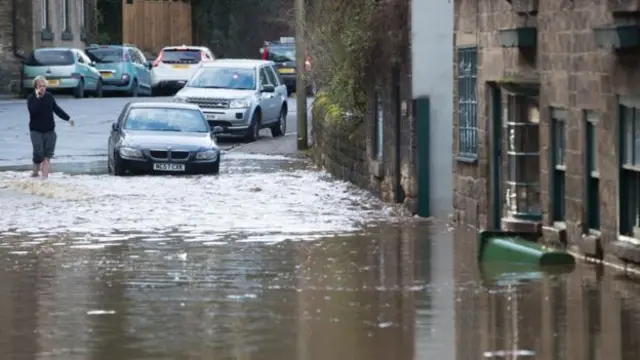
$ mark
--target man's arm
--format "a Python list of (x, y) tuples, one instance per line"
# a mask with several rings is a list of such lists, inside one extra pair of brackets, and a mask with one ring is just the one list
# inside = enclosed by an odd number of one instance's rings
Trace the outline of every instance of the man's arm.
[(52, 97), (53, 111), (57, 116), (66, 121), (68, 121), (70, 120), (70, 116), (61, 108), (60, 108), (55, 100), (52, 95), (48, 95)]
[(33, 93), (32, 93), (28, 96), (27, 101), (28, 109), (30, 113), (34, 113), (38, 111), (41, 106), (42, 102), (40, 98), (39, 98)]

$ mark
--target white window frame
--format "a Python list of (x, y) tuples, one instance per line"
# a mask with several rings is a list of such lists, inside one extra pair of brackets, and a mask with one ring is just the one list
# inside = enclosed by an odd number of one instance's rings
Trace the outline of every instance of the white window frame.
[(61, 9), (62, 13), (62, 31), (67, 31), (69, 30), (69, 26), (68, 11), (67, 6), (68, 8), (68, 0), (61, 0), (62, 5)]
[(42, 24), (41, 28), (44, 30), (45, 29), (50, 29), (49, 16), (49, 1), (51, 0), (41, 0), (41, 4), (42, 10), (41, 8), (42, 15), (42, 19), (41, 17)]
[(375, 132), (375, 143), (376, 147), (375, 160), (382, 161), (383, 157), (384, 139), (384, 108), (382, 99), (381, 92), (377, 87), (375, 93), (375, 119), (376, 123)]
[(79, 17), (81, 28), (81, 29), (85, 29), (86, 27), (86, 17), (85, 19), (86, 13), (86, 7), (87, 5), (86, 0), (82, 0), (80, 3), (79, 13)]

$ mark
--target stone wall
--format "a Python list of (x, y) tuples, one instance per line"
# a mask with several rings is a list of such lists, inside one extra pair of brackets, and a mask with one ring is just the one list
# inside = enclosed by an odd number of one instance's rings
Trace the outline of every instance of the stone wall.
[[(539, 198), (540, 218), (529, 229), (540, 232), (545, 241), (597, 259), (606, 259), (636, 268), (640, 267), (640, 246), (621, 234), (621, 205), (625, 195), (620, 186), (621, 166), (619, 158), (621, 105), (634, 109), (640, 107), (640, 73), (636, 65), (640, 57), (638, 49), (615, 49), (615, 44), (596, 43), (597, 28), (614, 28), (615, 24), (640, 24), (640, 2), (603, 2), (594, 0), (571, 3), (571, 7), (555, 0), (523, 1), (462, 0), (455, 3), (455, 48), (472, 45), (478, 48), (477, 79), (477, 133), (478, 155), (474, 161), (462, 161), (456, 157), (459, 138), (458, 107), (454, 106), (454, 209), (457, 221), (476, 228), (493, 228), (493, 207), (499, 206), (503, 228), (509, 215), (505, 205), (507, 196), (505, 192), (507, 171), (506, 152), (502, 153), (502, 164), (492, 164), (494, 144), (501, 140), (503, 152), (507, 147), (505, 123), (513, 117), (507, 107), (507, 95), (522, 95), (523, 87), (533, 91), (527, 95), (537, 101), (539, 128)], [(563, 151), (565, 188), (561, 197), (554, 197), (553, 173), (556, 166), (552, 163), (554, 151)], [(510, 29), (516, 34), (526, 28), (533, 29), (536, 37), (532, 47), (506, 43), (500, 30)], [(552, 143), (552, 108), (564, 113), (563, 149), (559, 150)], [(590, 229), (588, 199), (590, 191), (598, 193), (599, 227)], [(499, 168), (500, 204), (494, 204), (492, 169)], [(586, 144), (587, 113), (594, 125), (594, 139), (592, 144)], [(492, 139), (496, 111), (500, 121), (502, 139)], [(495, 109), (492, 89), (501, 89), (500, 109)], [(587, 168), (587, 155), (593, 149), (595, 165), (594, 171)], [(598, 178), (598, 189), (588, 190), (587, 180), (593, 177)], [(564, 200), (564, 214), (558, 218), (555, 206), (560, 199)], [(454, 75), (454, 102), (458, 101), (457, 79)]]

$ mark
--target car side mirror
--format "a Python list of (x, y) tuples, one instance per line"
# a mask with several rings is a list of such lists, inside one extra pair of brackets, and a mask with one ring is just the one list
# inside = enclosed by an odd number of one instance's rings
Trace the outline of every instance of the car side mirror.
[(148, 61), (146, 64), (148, 69), (151, 70), (153, 67), (153, 63), (152, 61)]
[(119, 123), (116, 122), (112, 123), (112, 131), (118, 131), (118, 124)]
[(220, 126), (216, 126), (212, 129), (212, 133), (215, 134), (220, 134), (224, 132), (224, 129)]
[(267, 93), (271, 93), (275, 92), (275, 87), (272, 85), (263, 85), (261, 88), (261, 92)]

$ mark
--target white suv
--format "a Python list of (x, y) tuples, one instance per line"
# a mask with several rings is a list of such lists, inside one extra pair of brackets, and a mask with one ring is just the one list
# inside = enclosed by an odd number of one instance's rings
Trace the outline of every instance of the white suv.
[(184, 85), (200, 66), (201, 64), (215, 60), (215, 58), (210, 49), (206, 47), (192, 46), (181, 45), (183, 46), (176, 46), (166, 47), (161, 50), (157, 58), (153, 61), (151, 69), (152, 77), (152, 88), (155, 95), (165, 91), (178, 90)]
[(286, 132), (288, 108), (286, 86), (279, 75), (272, 61), (241, 59), (224, 59), (208, 63), (201, 66), (187, 83), (175, 96), (175, 100), (199, 105), (212, 128), (218, 127), (222, 128), (220, 133), (243, 136), (247, 141), (257, 141), (260, 129), (269, 128), (274, 137), (283, 136)]

